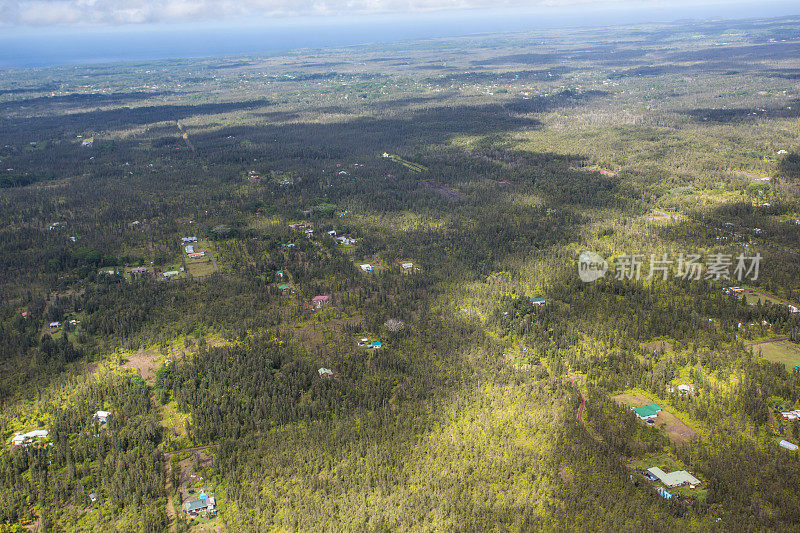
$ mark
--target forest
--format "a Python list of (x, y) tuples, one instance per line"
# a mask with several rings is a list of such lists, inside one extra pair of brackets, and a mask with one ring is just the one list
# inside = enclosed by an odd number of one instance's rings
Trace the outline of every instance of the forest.
[[(0, 532), (411, 531), (800, 531), (800, 54), (800, 19), (786, 18), (526, 32), (226, 58), (203, 58), (4, 70), (0, 89)], [(586, 251), (604, 268), (595, 280), (582, 278)], [(689, 474), (691, 482), (670, 484), (652, 472)]]

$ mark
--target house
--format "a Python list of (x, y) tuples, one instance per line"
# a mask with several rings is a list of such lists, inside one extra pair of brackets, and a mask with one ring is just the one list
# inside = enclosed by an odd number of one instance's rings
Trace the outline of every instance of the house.
[(795, 365), (793, 368), (793, 372), (796, 373), (800, 373), (800, 365)]
[(27, 445), (33, 441), (43, 439), (47, 437), (49, 432), (43, 428), (39, 430), (35, 430), (24, 434), (20, 433), (16, 433), (12, 440), (12, 444), (15, 446), (20, 446)]
[(649, 404), (649, 405), (633, 408), (632, 409), (635, 413), (638, 418), (642, 420), (646, 420), (655, 419), (662, 408), (656, 404)]
[(214, 495), (210, 496), (206, 495), (202, 490), (197, 500), (184, 503), (184, 513), (191, 516), (206, 512), (215, 513), (216, 511)]
[(162, 274), (164, 277), (169, 279), (170, 278), (174, 276), (178, 276), (179, 275), (179, 271), (167, 271)]
[(328, 231), (327, 234), (332, 237), (336, 237), (337, 233), (335, 230), (330, 230), (332, 231)]
[(540, 306), (544, 306), (546, 303), (546, 299), (543, 297), (537, 297), (535, 298), (530, 298), (529, 300), (532, 305)]
[(692, 396), (696, 393), (695, 388), (693, 385), (684, 384), (680, 384), (677, 388), (679, 396), (680, 395), (685, 395)]
[(385, 151), (382, 155), (383, 158), (389, 158), (390, 156), (390, 154), (386, 152)]
[(412, 262), (404, 262), (399, 266), (405, 271), (411, 270), (414, 266)]
[(785, 440), (781, 440), (779, 443), (780, 446), (788, 450), (792, 451), (796, 451), (798, 450), (798, 446), (797, 445)]
[(190, 253), (186, 256), (189, 258), (200, 258), (205, 256), (205, 252), (193, 252), (195, 253)]
[(357, 345), (360, 347), (366, 346), (369, 342), (369, 339), (367, 338), (362, 338), (357, 341)]
[(778, 155), (786, 155), (789, 153), (786, 150), (782, 149), (777, 152)]
[(351, 245), (356, 243), (356, 240), (348, 236), (343, 235), (341, 236), (336, 237), (336, 240), (339, 244), (344, 245)]
[(323, 378), (331, 378), (333, 375), (333, 371), (330, 369), (323, 367), (321, 367), (318, 371), (320, 377)]
[(194, 249), (193, 245), (187, 245), (185, 248), (185, 252), (188, 254), (192, 254), (194, 253)]
[(378, 349), (382, 348), (382, 343), (379, 341), (374, 341), (367, 346), (368, 349)]
[(94, 493), (92, 493), (88, 495), (90, 502), (93, 504), (97, 502), (98, 500), (98, 496)]
[(72, 242), (77, 242), (77, 237), (73, 236), (70, 236), (69, 239)]
[(312, 305), (314, 309), (321, 309), (325, 307), (330, 304), (331, 299), (331, 295), (317, 295), (312, 300)]
[(95, 421), (101, 424), (107, 423), (109, 417), (111, 413), (107, 411), (98, 410), (93, 417), (93, 421)]
[(781, 416), (786, 420), (790, 421), (794, 421), (800, 419), (800, 409), (785, 412), (781, 412)]
[(285, 277), (284, 276), (284, 271), (282, 270), (278, 270), (276, 273), (276, 277), (281, 278)]
[(800, 308), (797, 307), (792, 305), (787, 305), (787, 307), (790, 313), (800, 313)]
[(193, 236), (191, 237), (185, 237), (181, 238), (182, 243), (184, 244), (197, 242), (197, 237)]
[(653, 467), (646, 470), (656, 477), (665, 485), (669, 487), (674, 487), (679, 486), (685, 483), (691, 485), (697, 485), (701, 483), (701, 481), (684, 470), (675, 471), (670, 473), (666, 473), (658, 467)]
[(54, 321), (49, 324), (50, 329), (57, 329), (61, 327), (61, 322), (57, 321)]
[(291, 289), (290, 285), (283, 283), (285, 284), (279, 284), (277, 288), (282, 291), (290, 290)]
[(371, 272), (374, 270), (373, 269), (372, 265), (368, 264), (361, 264), (360, 267), (363, 272)]
[(93, 143), (93, 137), (89, 137), (91, 138), (85, 139), (81, 143), (83, 147), (92, 147)]

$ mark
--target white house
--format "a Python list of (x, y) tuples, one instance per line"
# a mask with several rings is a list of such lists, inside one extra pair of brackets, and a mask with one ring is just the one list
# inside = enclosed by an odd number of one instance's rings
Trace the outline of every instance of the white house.
[(24, 434), (20, 433), (16, 433), (12, 440), (13, 445), (17, 446), (26, 445), (35, 440), (39, 440), (47, 437), (49, 432), (43, 428), (39, 430), (35, 430)]
[(93, 418), (93, 419), (99, 423), (106, 423), (111, 413), (107, 411), (98, 410), (95, 414)]
[(781, 440), (779, 443), (780, 446), (786, 449), (791, 451), (795, 451), (799, 449), (797, 445), (785, 440)]
[(685, 470), (683, 470), (667, 473), (662, 470), (658, 467), (651, 467), (647, 471), (659, 479), (665, 485), (669, 487), (675, 487), (686, 483), (692, 485), (697, 485), (702, 482)]
[(372, 265), (368, 264), (361, 264), (360, 267), (363, 272), (371, 272), (374, 270), (373, 269)]

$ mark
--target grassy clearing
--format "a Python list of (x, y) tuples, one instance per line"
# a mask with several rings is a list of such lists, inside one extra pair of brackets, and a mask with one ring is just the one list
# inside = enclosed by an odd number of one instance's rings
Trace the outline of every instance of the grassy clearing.
[(800, 346), (789, 341), (778, 341), (769, 343), (761, 344), (753, 347), (754, 353), (760, 353), (762, 357), (770, 361), (784, 364), (789, 371), (796, 365), (800, 365)]
[[(613, 397), (616, 402), (627, 407), (637, 407), (654, 403), (658, 404), (663, 409), (658, 414), (655, 420), (655, 426), (664, 430), (670, 440), (677, 444), (684, 444), (698, 437), (699, 433), (683, 420), (688, 418), (681, 413), (680, 417), (674, 413), (678, 412), (670, 403), (639, 389), (635, 389), (619, 394)], [(693, 427), (700, 427), (699, 422), (695, 422)]]
[(407, 168), (413, 172), (420, 173), (428, 170), (427, 167), (420, 164), (411, 162), (404, 159), (397, 155), (389, 155), (388, 158), (395, 162), (400, 164)]

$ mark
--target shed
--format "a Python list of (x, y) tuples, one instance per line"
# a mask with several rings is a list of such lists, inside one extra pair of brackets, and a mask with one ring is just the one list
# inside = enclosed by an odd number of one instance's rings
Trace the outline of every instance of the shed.
[(798, 446), (786, 440), (781, 440), (779, 443), (780, 446), (786, 449), (791, 451), (795, 451), (798, 450)]
[(320, 377), (323, 378), (331, 378), (333, 375), (333, 371), (330, 369), (323, 367), (321, 367), (318, 371)]

